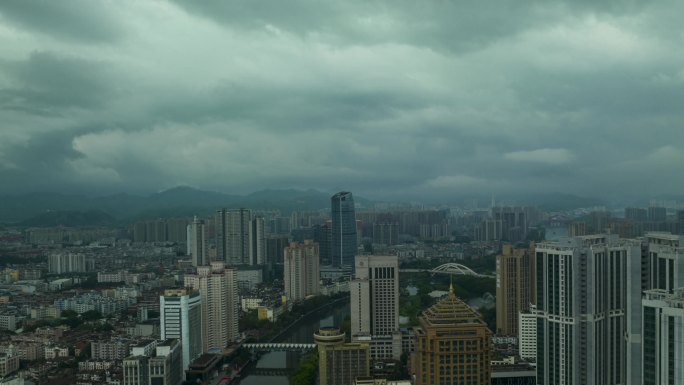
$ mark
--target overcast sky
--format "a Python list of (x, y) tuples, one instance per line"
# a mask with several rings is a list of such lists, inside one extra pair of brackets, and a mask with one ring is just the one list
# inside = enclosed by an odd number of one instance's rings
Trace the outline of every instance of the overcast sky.
[(369, 198), (442, 197), (479, 193), (569, 192), (587, 196), (683, 194), (684, 182), (684, 1), (423, 1), (130, 1), (46, 1), (8, 0), (0, 2), (0, 193), (50, 191), (107, 194), (122, 192), (147, 193), (182, 185), (237, 194), (268, 188), (348, 189)]

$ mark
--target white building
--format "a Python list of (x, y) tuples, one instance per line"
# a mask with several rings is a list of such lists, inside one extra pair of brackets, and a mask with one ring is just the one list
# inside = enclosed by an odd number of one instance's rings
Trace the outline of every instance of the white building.
[(167, 289), (162, 297), (160, 297), (160, 308), (161, 338), (164, 340), (171, 338), (180, 339), (182, 347), (182, 361), (183, 369), (186, 369), (193, 360), (201, 355), (203, 351), (203, 346), (202, 339), (203, 333), (202, 310), (202, 301), (199, 291), (190, 291), (186, 289)]
[(524, 359), (529, 359), (533, 360), (536, 359), (537, 349), (537, 318), (535, 314), (531, 313), (519, 313), (518, 328), (518, 340), (519, 356)]
[(299, 301), (304, 300), (307, 296), (319, 294), (319, 246), (311, 240), (305, 240), (303, 244), (295, 242), (291, 243), (284, 251), (284, 276), (285, 292), (289, 299), (293, 301)]
[(675, 289), (672, 293), (662, 289), (646, 290), (642, 300), (643, 308), (643, 371), (641, 381), (643, 385), (678, 384), (684, 383), (684, 340), (684, 288)]
[(86, 258), (84, 254), (64, 253), (58, 253), (56, 254), (52, 254), (48, 256), (48, 267), (49, 273), (53, 274), (76, 273), (86, 272)]
[(364, 255), (355, 257), (355, 278), (350, 282), (351, 304), (351, 333), (353, 341), (369, 341), (371, 349), (371, 357), (377, 359), (388, 358), (399, 359), (401, 355), (401, 335), (399, 331), (399, 269), (397, 256)]
[(591, 235), (541, 243), (536, 247), (537, 291), (537, 338), (544, 343), (537, 345), (537, 383), (560, 385), (609, 385), (626, 384), (631, 379), (640, 378), (640, 374), (634, 372), (639, 368), (640, 334), (641, 263), (641, 241), (621, 240), (615, 235)]
[(16, 329), (16, 315), (6, 314), (4, 315), (0, 315), (0, 330), (4, 330), (15, 331)]

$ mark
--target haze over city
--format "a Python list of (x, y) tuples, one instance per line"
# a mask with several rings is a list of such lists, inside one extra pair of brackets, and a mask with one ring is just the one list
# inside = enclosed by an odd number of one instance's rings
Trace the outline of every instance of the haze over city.
[(683, 2), (673, 1), (648, 2), (620, 1), (505, 1), (494, 4), (474, 2), (248, 2), (184, 2), (2, 1), (0, 10), (0, 195), (44, 191), (98, 195), (121, 193), (147, 194), (181, 185), (239, 195), (267, 188), (313, 188), (328, 192), (348, 189), (365, 198), (389, 200), (420, 199), (436, 201), (463, 195), (495, 195), (560, 192), (607, 199), (682, 195), (684, 180), (684, 140), (682, 108), (684, 100)]

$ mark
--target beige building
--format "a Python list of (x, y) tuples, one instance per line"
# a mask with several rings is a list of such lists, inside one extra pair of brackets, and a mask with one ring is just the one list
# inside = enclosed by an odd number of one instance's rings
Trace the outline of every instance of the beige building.
[(451, 286), (448, 296), (426, 310), (420, 318), (420, 326), (414, 328), (416, 339), (414, 352), (412, 356), (412, 368), (416, 385), (451, 384), (489, 385), (491, 372), (490, 365), (490, 358), (491, 332), (481, 318), (479, 314), (462, 301), (456, 297)]
[(299, 301), (304, 299), (310, 295), (315, 295), (319, 294), (319, 282), (320, 278), (319, 263), (319, 245), (311, 240), (305, 240), (304, 243), (293, 242), (284, 251), (284, 276), (285, 292), (289, 299), (293, 301)]
[(370, 349), (368, 343), (345, 343), (345, 333), (340, 332), (340, 330), (335, 328), (323, 328), (314, 334), (314, 340), (318, 347), (319, 357), (319, 385), (351, 385), (360, 377), (368, 377), (370, 373)]
[(0, 378), (4, 377), (18, 370), (19, 368), (19, 356), (13, 356), (6, 354), (0, 354)]
[(226, 268), (223, 262), (211, 262), (210, 266), (197, 266), (197, 274), (185, 276), (185, 286), (193, 288), (199, 291), (202, 299), (203, 351), (207, 352), (212, 349), (218, 349), (222, 350), (230, 343), (236, 340), (238, 336), (238, 312), (240, 304), (238, 298), (236, 274), (235, 270)]
[(518, 324), (519, 312), (527, 313), (530, 307), (535, 301), (535, 259), (534, 242), (527, 248), (514, 248), (508, 244), (503, 245), (502, 254), (496, 257), (496, 307), (497, 335), (518, 336)]

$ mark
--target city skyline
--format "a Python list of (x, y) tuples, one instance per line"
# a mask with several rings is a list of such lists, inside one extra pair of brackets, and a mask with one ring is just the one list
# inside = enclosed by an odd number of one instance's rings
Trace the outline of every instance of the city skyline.
[(0, 194), (45, 191), (94, 194), (147, 193), (182, 185), (241, 194), (265, 188), (314, 188), (326, 191), (350, 190), (368, 198), (442, 200), (453, 195), (549, 192), (622, 197), (681, 193), (684, 181), (667, 176), (684, 174), (680, 104), (684, 94), (678, 17), (684, 5), (674, 0), (645, 4), (630, 2), (512, 2), (503, 4), (437, 3), (426, 6), (413, 3), (299, 2), (285, 11), (271, 1), (258, 5), (170, 2), (56, 2), (52, 4), (13, 1), (0, 3), (0, 116), (5, 124), (0, 136)]

